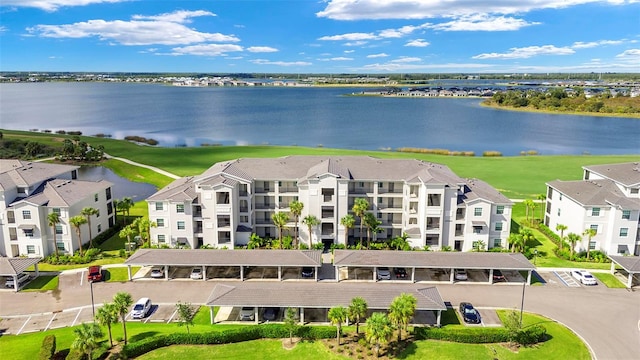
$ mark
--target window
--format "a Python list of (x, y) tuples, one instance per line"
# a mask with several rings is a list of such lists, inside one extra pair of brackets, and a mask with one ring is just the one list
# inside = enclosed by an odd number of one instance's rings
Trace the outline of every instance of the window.
[(94, 201), (97, 202), (98, 202), (99, 198), (98, 194), (95, 194), (94, 197)]
[(59, 216), (61, 215), (61, 211), (60, 208), (54, 208), (53, 207), (52, 212), (57, 214)]
[(249, 221), (249, 217), (245, 215), (241, 215), (240, 218), (240, 222), (244, 223), (248, 223)]
[(64, 242), (60, 242), (59, 240), (56, 244), (58, 250), (66, 251), (65, 250), (65, 246)]
[(563, 201), (562, 200), (563, 197), (561, 193), (559, 196), (559, 201)]
[(156, 219), (156, 224), (158, 228), (161, 228), (165, 226), (164, 223), (164, 219)]
[(502, 246), (502, 242), (501, 239), (494, 239), (493, 242), (493, 246), (494, 248), (498, 248)]
[(163, 203), (161, 202), (156, 202), (155, 205), (155, 210), (158, 211), (162, 211), (163, 209)]
[(35, 254), (35, 246), (33, 245), (27, 245), (27, 254)]
[(29, 210), (23, 210), (22, 213), (23, 219), (31, 219), (31, 214)]
[(164, 234), (159, 234), (158, 236), (157, 234), (157, 239), (158, 243), (165, 243), (166, 239)]
[(631, 194), (638, 194), (640, 191), (640, 189), (634, 188), (633, 187), (630, 191)]
[(177, 204), (176, 207), (176, 212), (179, 213), (183, 213), (185, 212), (184, 208), (184, 204)]
[(495, 231), (502, 231), (503, 229), (503, 223), (501, 222), (496, 222), (495, 225)]
[(34, 233), (33, 229), (24, 229), (24, 235), (27, 237), (33, 237), (34, 235)]
[(101, 226), (101, 224), (98, 224), (97, 227), (97, 232), (100, 233), (102, 231)]
[(379, 182), (378, 185), (379, 188), (383, 188), (384, 187), (382, 182)]
[(100, 217), (100, 212), (98, 209), (96, 212), (96, 217)]
[(63, 229), (62, 225), (58, 225), (60, 224), (56, 225), (55, 226), (55, 233), (58, 234), (63, 234)]
[(557, 216), (560, 216), (561, 214), (561, 209), (559, 208), (558, 207)]
[(598, 225), (594, 224), (595, 225), (590, 225), (590, 229), (595, 230), (596, 234), (598, 231)]
[(481, 234), (482, 230), (482, 226), (473, 226), (473, 233), (476, 234)]
[(482, 208), (476, 207), (478, 208), (474, 208), (474, 216), (482, 216)]
[(627, 237), (628, 233), (628, 228), (620, 228), (619, 236), (622, 237)]
[(592, 212), (591, 216), (598, 217), (596, 216), (600, 216), (600, 208), (594, 208), (596, 207), (592, 208)]
[(177, 224), (177, 229), (180, 230), (185, 230), (185, 222), (183, 221), (178, 221)]
[(504, 206), (500, 205), (496, 207), (496, 214), (501, 215), (499, 214), (504, 214)]
[(628, 219), (626, 220), (630, 219), (630, 215), (631, 211), (629, 210), (623, 210), (622, 213), (622, 219)]
[(589, 244), (589, 250), (595, 250), (596, 248), (596, 241), (591, 241)]

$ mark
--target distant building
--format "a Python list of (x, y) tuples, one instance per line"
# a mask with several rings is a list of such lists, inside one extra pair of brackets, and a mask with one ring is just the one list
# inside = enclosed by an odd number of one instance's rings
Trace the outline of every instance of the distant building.
[[(300, 220), (309, 215), (315, 215), (321, 223), (309, 233), (308, 227), (299, 222), (299, 236), (302, 242), (323, 243), (327, 248), (332, 244), (356, 243), (361, 238), (359, 220), (356, 216), (356, 226), (347, 232), (340, 219), (350, 213), (356, 199), (365, 198), (370, 205), (369, 211), (381, 222), (376, 238), (383, 240), (407, 234), (412, 247), (440, 249), (446, 246), (462, 251), (471, 250), (475, 244), (485, 248), (506, 247), (509, 234), (512, 202), (480, 179), (462, 179), (445, 166), (416, 160), (380, 159), (369, 157), (350, 157), (288, 156), (274, 159), (260, 159), (244, 158), (215, 164), (201, 175), (178, 179), (148, 198), (149, 218), (158, 225), (151, 228), (151, 240), (157, 245), (200, 247), (204, 245), (230, 248), (246, 245), (252, 232), (262, 237), (277, 238), (278, 233), (270, 217), (276, 212), (290, 212), (290, 203), (296, 199), (305, 205)], [(287, 227), (288, 233), (293, 236), (295, 223), (291, 215)], [(366, 226), (361, 237), (367, 239)]]
[[(108, 228), (114, 225), (115, 216), (112, 201), (111, 189), (112, 184), (106, 181), (91, 182), (77, 180), (77, 166), (41, 163), (1, 159), (0, 164), (0, 255), (9, 257), (24, 256), (46, 256), (54, 252), (56, 246), (59, 253), (74, 254), (78, 249), (78, 240), (76, 232), (69, 222), (70, 218), (79, 214), (84, 207), (96, 208), (100, 213), (91, 217), (91, 235), (94, 237)], [(54, 242), (53, 227), (48, 225), (48, 215), (53, 212), (59, 213), (60, 222), (55, 228), (55, 245)], [(89, 243), (89, 232), (88, 223), (81, 227), (82, 243)]]
[(590, 243), (587, 237), (583, 237), (582, 241), (576, 245), (576, 250), (586, 250), (587, 246), (592, 250), (600, 250), (610, 255), (621, 254), (640, 255), (640, 166), (638, 162), (584, 166), (583, 181), (562, 181), (558, 180), (547, 183), (547, 197), (545, 223), (548, 227), (555, 231), (557, 225), (562, 224), (568, 227), (564, 234), (572, 233), (581, 234), (587, 229), (595, 229), (597, 233)]

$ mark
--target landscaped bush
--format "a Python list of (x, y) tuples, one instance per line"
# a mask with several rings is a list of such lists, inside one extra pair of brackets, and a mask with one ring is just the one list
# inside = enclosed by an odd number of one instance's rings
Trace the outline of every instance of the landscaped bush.
[(122, 227), (121, 225), (114, 225), (114, 226), (106, 230), (95, 237), (92, 242), (94, 246), (96, 246), (100, 245), (118, 233), (119, 233)]
[(535, 326), (528, 327), (518, 332), (515, 340), (518, 344), (523, 345), (530, 345), (545, 341), (547, 340), (547, 333), (546, 328), (540, 325), (533, 325)]
[(56, 339), (55, 335), (48, 335), (44, 337), (40, 351), (39, 355), (39, 359), (42, 360), (48, 360), (52, 359), (55, 353), (56, 349)]
[(82, 257), (77, 254), (76, 255), (60, 254), (58, 255), (52, 254), (46, 257), (43, 261), (46, 263), (54, 265), (79, 264), (86, 264), (91, 262), (95, 260), (100, 257), (101, 249), (93, 248), (88, 250), (84, 253)]
[(70, 349), (70, 350), (66, 357), (64, 358), (67, 360), (84, 360), (86, 355), (77, 349)]
[(448, 341), (462, 343), (478, 344), (506, 342), (509, 340), (508, 332), (503, 328), (440, 328), (416, 327), (414, 330), (414, 336), (419, 340), (423, 340), (428, 339)]

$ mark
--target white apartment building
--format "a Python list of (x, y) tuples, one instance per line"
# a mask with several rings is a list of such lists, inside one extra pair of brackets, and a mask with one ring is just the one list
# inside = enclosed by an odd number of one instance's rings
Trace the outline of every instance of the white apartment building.
[[(55, 252), (56, 246), (59, 253), (73, 254), (79, 247), (77, 233), (69, 221), (70, 217), (80, 215), (82, 208), (89, 207), (97, 209), (99, 214), (91, 217), (91, 234), (94, 238), (101, 232), (114, 225), (115, 215), (112, 203), (111, 183), (103, 180), (95, 182), (77, 180), (77, 166), (41, 163), (1, 159), (0, 164), (0, 255), (11, 257), (23, 256), (36, 257), (43, 257)], [(48, 215), (53, 212), (59, 213), (60, 223), (54, 228), (48, 224)], [(88, 223), (81, 227), (82, 244), (89, 243), (89, 232)]]
[(588, 237), (583, 237), (582, 241), (575, 246), (578, 251), (586, 250), (587, 246), (592, 250), (600, 250), (610, 255), (621, 254), (640, 255), (640, 167), (639, 162), (584, 166), (583, 181), (552, 181), (547, 183), (547, 194), (545, 224), (554, 232), (558, 223), (568, 226), (563, 234), (574, 233), (582, 235), (586, 228), (595, 229), (597, 233), (588, 245)]
[[(215, 164), (201, 175), (178, 179), (148, 198), (149, 218), (158, 225), (151, 228), (151, 239), (155, 244), (172, 246), (183, 245), (195, 248), (205, 245), (230, 248), (246, 245), (252, 232), (262, 237), (277, 238), (278, 232), (270, 217), (276, 212), (290, 213), (289, 204), (296, 199), (304, 205), (298, 228), (299, 237), (305, 244), (322, 242), (327, 248), (332, 244), (356, 243), (360, 237), (359, 218), (354, 216), (357, 224), (345, 235), (345, 227), (340, 224), (340, 219), (350, 213), (356, 199), (365, 198), (370, 205), (369, 212), (373, 213), (381, 223), (377, 239), (384, 240), (407, 233), (412, 247), (439, 249), (445, 246), (462, 251), (470, 251), (478, 240), (485, 248), (506, 247), (510, 228), (512, 202), (486, 183), (476, 179), (462, 179), (445, 166), (417, 160), (383, 159), (361, 156), (324, 157), (320, 156), (289, 156), (281, 158), (263, 159), (243, 158)], [(310, 231), (300, 222), (306, 215), (315, 215), (321, 223)], [(295, 225), (292, 215), (286, 228), (293, 237)]]

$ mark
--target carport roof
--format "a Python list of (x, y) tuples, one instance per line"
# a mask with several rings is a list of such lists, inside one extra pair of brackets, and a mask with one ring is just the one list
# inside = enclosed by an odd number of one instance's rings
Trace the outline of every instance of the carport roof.
[(616, 263), (624, 268), (627, 272), (632, 273), (640, 273), (640, 256), (631, 256), (613, 255), (609, 255), (609, 258)]
[(14, 258), (0, 257), (0, 276), (12, 276), (24, 272), (27, 268), (40, 262), (43, 258)]
[(300, 267), (304, 266), (315, 267), (321, 266), (321, 250), (226, 250), (204, 249), (140, 249), (124, 262), (128, 265), (156, 265), (179, 266), (195, 266), (199, 265), (210, 266), (283, 266)]
[(466, 252), (409, 251), (369, 250), (334, 250), (334, 266), (364, 267), (405, 267), (430, 268), (488, 269), (525, 270), (535, 270), (535, 266), (528, 261), (525, 256), (520, 253)]
[(413, 294), (417, 300), (417, 310), (446, 310), (446, 306), (435, 286), (423, 287), (416, 285), (394, 284), (365, 284), (323, 283), (245, 282), (232, 285), (219, 284), (214, 287), (206, 303), (209, 306), (221, 306), (288, 307), (327, 308), (338, 306), (348, 307), (354, 297), (364, 297), (370, 309), (387, 309), (395, 297), (403, 293)]

